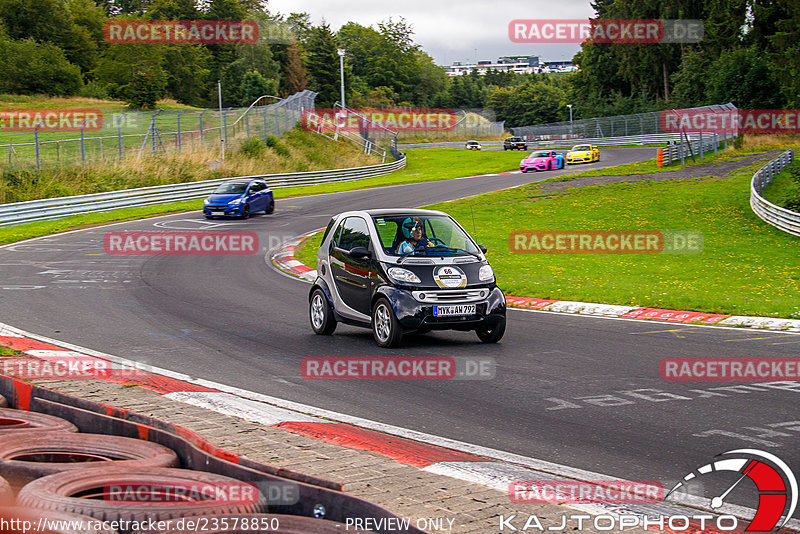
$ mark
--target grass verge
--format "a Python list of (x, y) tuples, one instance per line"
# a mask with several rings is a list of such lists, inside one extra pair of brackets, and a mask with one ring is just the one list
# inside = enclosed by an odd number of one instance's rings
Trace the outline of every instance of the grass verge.
[[(535, 184), (427, 207), (448, 212), (466, 228), (472, 228), (472, 207), (477, 231), (473, 237), (489, 247), (489, 257), (501, 287), (510, 295), (742, 315), (800, 318), (800, 305), (795, 297), (800, 293), (800, 239), (769, 226), (753, 214), (749, 206), (749, 182), (760, 163), (724, 177), (618, 183), (570, 189), (561, 193), (544, 192)], [(702, 253), (677, 255), (662, 254), (650, 255), (579, 254), (565, 255), (512, 253), (509, 246), (509, 233), (527, 230), (689, 230), (704, 234), (704, 247)], [(322, 234), (318, 233), (305, 240), (295, 251), (295, 257), (306, 265), (314, 266)]]

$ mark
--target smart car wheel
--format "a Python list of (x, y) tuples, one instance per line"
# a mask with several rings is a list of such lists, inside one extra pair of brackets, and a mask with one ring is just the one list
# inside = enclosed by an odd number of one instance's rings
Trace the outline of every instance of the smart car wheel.
[(312, 328), (317, 335), (329, 335), (333, 333), (337, 324), (330, 306), (324, 292), (317, 287), (312, 294), (309, 306), (310, 320)]
[(384, 298), (380, 298), (375, 304), (372, 311), (372, 329), (375, 340), (378, 345), (385, 348), (389, 348), (398, 346), (402, 337), (400, 326), (393, 309), (388, 300)]
[(266, 208), (264, 212), (265, 214), (269, 214), (273, 213), (275, 208), (274, 199), (271, 199)]
[(506, 325), (506, 321), (504, 317), (502, 320), (493, 327), (489, 328), (480, 328), (476, 329), (476, 334), (483, 343), (496, 343), (503, 337)]

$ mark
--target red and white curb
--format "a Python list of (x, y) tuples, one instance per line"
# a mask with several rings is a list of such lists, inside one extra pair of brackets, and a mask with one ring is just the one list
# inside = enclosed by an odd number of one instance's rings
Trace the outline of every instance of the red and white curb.
[[(532, 297), (524, 297), (506, 296), (507, 306), (523, 309), (629, 319), (650, 320), (699, 325), (715, 325), (733, 327), (742, 327), (800, 333), (800, 320), (792, 319), (716, 314), (692, 311), (684, 311), (642, 307), (543, 299)], [(294, 251), (301, 242), (319, 231), (315, 230), (285, 243), (276, 248), (271, 258), (273, 264), (280, 270), (309, 282), (313, 282), (317, 275), (316, 270), (303, 264), (294, 257)]]

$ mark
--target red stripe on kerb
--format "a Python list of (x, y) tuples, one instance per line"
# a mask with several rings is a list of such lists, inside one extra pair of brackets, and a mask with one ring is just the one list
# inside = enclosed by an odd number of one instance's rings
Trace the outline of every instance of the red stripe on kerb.
[(285, 422), (272, 426), (321, 441), (338, 445), (376, 453), (393, 459), (397, 462), (421, 468), (440, 462), (484, 462), (489, 460), (470, 454), (421, 443), (408, 439), (394, 436), (341, 423)]
[(129, 385), (137, 385), (143, 388), (151, 390), (161, 394), (165, 394), (177, 392), (216, 392), (219, 390), (193, 384), (168, 377), (148, 373), (141, 378), (133, 378), (122, 376), (116, 378), (112, 372), (105, 380), (111, 382)]
[(67, 350), (57, 346), (22, 337), (6, 336), (0, 336), (0, 345), (16, 350), (22, 351), (35, 350), (65, 351)]
[(295, 272), (303, 273), (316, 270), (312, 268), (305, 265), (300, 265), (292, 268), (291, 270)]

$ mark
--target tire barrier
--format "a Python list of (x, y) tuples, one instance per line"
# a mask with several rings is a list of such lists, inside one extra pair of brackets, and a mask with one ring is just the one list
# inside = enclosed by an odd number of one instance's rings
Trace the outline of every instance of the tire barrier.
[[(105, 526), (93, 518), (77, 514), (49, 510), (35, 509), (13, 506), (0, 507), (0, 520), (5, 520), (7, 526), (15, 525), (19, 528), (9, 528), (1, 531), (5, 534), (30, 534), (34, 532), (45, 534), (117, 534), (116, 530)], [(27, 527), (33, 527), (40, 525), (47, 527), (40, 530)]]
[(4, 436), (10, 433), (22, 431), (28, 433), (46, 431), (60, 431), (77, 432), (77, 427), (68, 421), (62, 418), (44, 414), (8, 408), (0, 408), (0, 435)]
[[(166, 508), (172, 514), (163, 520), (192, 516), (266, 512), (294, 517), (305, 534), (327, 534), (329, 525), (343, 525), (353, 518), (371, 518), (377, 523), (372, 529), (375, 534), (426, 534), (426, 531), (408, 523), (396, 514), (372, 502), (342, 492), (339, 483), (296, 471), (258, 462), (217, 447), (189, 429), (146, 415), (62, 393), (13, 378), (0, 375), (0, 394), (12, 400), (12, 405), (39, 413), (5, 409), (15, 415), (52, 415), (69, 421), (81, 432), (129, 437), (166, 446), (177, 454), (183, 469), (155, 468), (132, 472), (145, 484), (159, 481), (154, 477), (162, 471), (181, 473), (185, 482), (172, 485), (184, 488), (209, 476), (220, 476), (235, 483), (245, 482), (257, 485), (269, 508), (262, 506), (245, 508), (203, 508), (210, 503), (131, 503), (107, 492), (109, 482), (120, 483), (120, 474), (133, 471), (113, 466), (102, 467), (96, 466), (41, 477), (24, 486), (17, 497), (17, 504), (21, 506), (33, 505), (37, 508), (75, 512), (105, 520), (120, 518), (119, 511), (124, 510), (124, 518), (142, 517), (155, 519), (155, 511)], [(103, 472), (111, 474), (111, 479), (98, 480)], [(164, 495), (163, 491), (141, 495)], [(50, 487), (56, 480), (59, 488)], [(79, 479), (91, 477), (88, 483)], [(287, 520), (284, 525), (294, 525)], [(96, 516), (106, 514), (107, 518)]]
[(14, 494), (8, 481), (4, 478), (0, 476), (0, 506), (6, 506), (12, 504), (14, 501)]
[(233, 514), (231, 515), (209, 515), (188, 517), (176, 520), (169, 520), (163, 529), (152, 531), (135, 531), (131, 534), (192, 534), (196, 532), (202, 532), (206, 534), (260, 534), (266, 532), (273, 534), (352, 534), (371, 534), (371, 532), (353, 528), (349, 525), (312, 518), (280, 514)]
[(137, 439), (107, 435), (60, 432), (37, 433), (33, 436), (25, 432), (8, 434), (0, 442), (0, 472), (15, 488), (20, 488), (32, 480), (59, 472), (103, 465), (143, 469), (158, 467), (177, 467), (180, 463), (174, 451), (159, 444)]
[(204, 472), (172, 468), (155, 468), (147, 470), (139, 470), (104, 466), (62, 472), (36, 479), (22, 488), (17, 496), (17, 504), (21, 506), (81, 514), (105, 521), (146, 522), (173, 519), (194, 515), (255, 513), (266, 511), (267, 502), (265, 497), (255, 486), (227, 476)]

